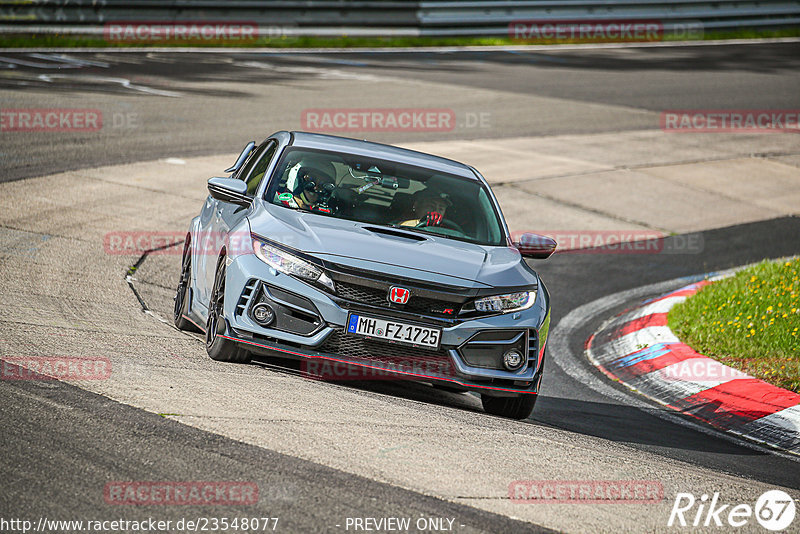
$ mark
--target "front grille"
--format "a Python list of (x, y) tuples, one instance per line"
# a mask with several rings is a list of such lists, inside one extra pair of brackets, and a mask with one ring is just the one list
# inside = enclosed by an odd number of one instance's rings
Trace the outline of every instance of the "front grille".
[[(390, 286), (388, 285), (382, 288), (360, 285), (347, 282), (336, 281), (336, 292), (338, 296), (349, 301), (411, 313), (441, 317), (456, 317), (460, 309), (460, 303), (417, 296), (413, 292), (407, 304), (402, 305), (389, 302), (387, 298)], [(449, 309), (453, 313), (445, 313)]]
[(319, 348), (320, 352), (335, 354), (348, 358), (378, 363), (387, 368), (420, 374), (433, 374), (441, 376), (455, 376), (448, 350), (441, 349), (434, 351), (374, 340), (359, 336), (348, 334), (341, 328), (335, 328), (333, 332)]
[(341, 282), (336, 284), (337, 294), (341, 297), (349, 300), (372, 305), (381, 306), (390, 304), (386, 300), (386, 292), (377, 288), (374, 288), (347, 283)]

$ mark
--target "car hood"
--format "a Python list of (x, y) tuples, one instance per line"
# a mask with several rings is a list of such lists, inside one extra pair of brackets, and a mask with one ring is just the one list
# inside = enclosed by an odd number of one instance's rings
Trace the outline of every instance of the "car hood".
[(427, 234), (403, 231), (375, 224), (350, 221), (286, 208), (259, 201), (259, 207), (250, 218), (251, 232), (263, 237), (330, 262), (401, 277), (465, 288), (512, 287), (535, 285), (538, 281), (536, 274), (525, 264), (516, 248), (484, 246)]

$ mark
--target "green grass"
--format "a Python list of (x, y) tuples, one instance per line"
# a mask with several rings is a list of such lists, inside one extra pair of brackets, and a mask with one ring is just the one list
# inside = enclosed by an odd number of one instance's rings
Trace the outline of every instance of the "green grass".
[[(0, 48), (28, 48), (32, 47), (57, 48), (105, 47), (110, 48), (139, 47), (220, 47), (243, 48), (260, 47), (283, 48), (351, 48), (374, 47), (420, 47), (443, 46), (485, 46), (489, 45), (506, 46), (533, 44), (571, 44), (571, 41), (543, 40), (526, 42), (508, 37), (451, 37), (447, 38), (425, 37), (349, 37), (345, 35), (337, 37), (293, 37), (271, 38), (266, 37), (250, 41), (233, 41), (187, 42), (183, 41), (161, 42), (118, 42), (108, 41), (100, 37), (73, 36), (52, 34), (32, 35), (14, 35), (6, 34), (0, 36)], [(706, 40), (726, 39), (796, 37), (800, 36), (800, 27), (778, 29), (744, 29), (725, 31), (706, 32), (702, 38)], [(680, 40), (668, 35), (665, 40)]]
[(668, 325), (680, 339), (698, 352), (778, 386), (800, 393), (800, 257), (787, 261), (777, 262), (765, 261), (742, 271), (731, 277), (707, 286), (684, 302), (673, 307), (668, 316)]

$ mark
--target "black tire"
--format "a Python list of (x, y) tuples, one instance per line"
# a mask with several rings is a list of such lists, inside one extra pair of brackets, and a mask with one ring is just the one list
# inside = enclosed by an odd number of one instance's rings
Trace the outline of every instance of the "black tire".
[(178, 329), (187, 331), (200, 332), (200, 330), (191, 322), (184, 317), (189, 312), (189, 303), (191, 291), (191, 246), (190, 239), (187, 235), (183, 251), (181, 266), (181, 272), (174, 300), (174, 309), (173, 320), (175, 325)]
[(235, 363), (248, 363), (250, 359), (250, 353), (231, 340), (222, 338), (219, 334), (224, 334), (226, 330), (226, 321), (223, 314), (224, 306), (224, 294), (226, 274), (225, 257), (224, 255), (219, 258), (216, 270), (214, 283), (209, 304), (209, 310), (206, 328), (206, 346), (208, 355), (214, 360)]
[(534, 408), (538, 395), (534, 394), (526, 394), (515, 397), (493, 397), (485, 395), (481, 395), (481, 400), (485, 411), (489, 414), (519, 420), (527, 419), (531, 414)]

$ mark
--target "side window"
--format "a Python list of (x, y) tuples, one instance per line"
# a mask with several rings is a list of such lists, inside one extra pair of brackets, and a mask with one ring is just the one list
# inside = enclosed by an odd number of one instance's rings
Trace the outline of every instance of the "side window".
[(273, 141), (268, 141), (264, 146), (262, 150), (263, 154), (253, 168), (249, 175), (245, 178), (247, 185), (247, 193), (250, 197), (254, 195), (258, 187), (265, 174), (266, 171), (275, 153), (277, 147), (277, 143)]

